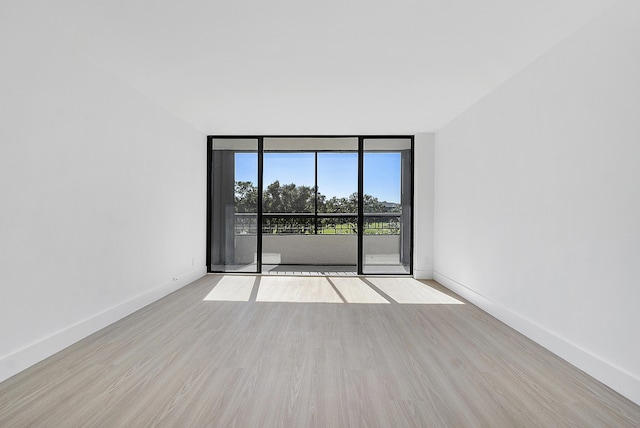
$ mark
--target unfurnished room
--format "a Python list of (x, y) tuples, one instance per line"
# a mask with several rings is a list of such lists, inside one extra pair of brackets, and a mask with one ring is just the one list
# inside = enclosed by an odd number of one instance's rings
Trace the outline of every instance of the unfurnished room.
[(501, 0), (293, 1), (3, 0), (0, 4), (0, 427), (640, 427), (640, 225), (640, 2), (632, 0)]

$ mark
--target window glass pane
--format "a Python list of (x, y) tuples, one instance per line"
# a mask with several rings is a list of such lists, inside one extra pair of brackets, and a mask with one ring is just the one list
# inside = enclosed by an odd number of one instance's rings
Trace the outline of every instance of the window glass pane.
[(358, 190), (358, 154), (349, 152), (320, 152), (318, 155), (318, 213), (350, 213), (357, 214)]
[(401, 201), (401, 154), (398, 152), (365, 152), (364, 157), (364, 193), (363, 200), (365, 213), (401, 212), (402, 208)]
[(258, 180), (257, 175), (257, 153), (235, 153), (235, 213), (257, 213), (257, 184)]
[(217, 272), (257, 272), (257, 218), (258, 210), (257, 199), (258, 165), (257, 140), (216, 139), (212, 153), (212, 200), (211, 247), (211, 270)]
[(364, 274), (387, 273), (405, 274), (410, 272), (411, 248), (411, 160), (410, 139), (365, 139), (364, 144), (363, 174), (364, 190), (363, 200), (364, 208), (362, 268)]
[(268, 213), (313, 213), (315, 209), (315, 157), (313, 153), (264, 153), (263, 176), (264, 187), (263, 198), (263, 212)]

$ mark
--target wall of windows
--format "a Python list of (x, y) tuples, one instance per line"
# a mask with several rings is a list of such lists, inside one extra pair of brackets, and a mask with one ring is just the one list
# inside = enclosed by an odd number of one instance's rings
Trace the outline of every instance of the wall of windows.
[(209, 137), (209, 200), (208, 265), (211, 272), (261, 272), (264, 265), (318, 265), (351, 266), (359, 273), (394, 274), (410, 274), (412, 270), (412, 137)]

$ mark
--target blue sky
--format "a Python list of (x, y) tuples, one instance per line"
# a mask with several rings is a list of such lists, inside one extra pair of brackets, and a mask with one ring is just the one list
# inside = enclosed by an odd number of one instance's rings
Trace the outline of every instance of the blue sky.
[[(318, 184), (320, 192), (329, 198), (333, 196), (345, 197), (357, 191), (357, 153), (329, 153), (319, 152), (318, 157)], [(365, 193), (375, 196), (381, 201), (400, 202), (400, 153), (365, 153), (365, 168), (364, 181)], [(265, 186), (277, 180), (282, 184), (294, 183), (298, 185), (314, 186), (314, 153), (265, 153), (263, 169)], [(257, 153), (236, 153), (236, 181), (250, 181), (257, 185)]]

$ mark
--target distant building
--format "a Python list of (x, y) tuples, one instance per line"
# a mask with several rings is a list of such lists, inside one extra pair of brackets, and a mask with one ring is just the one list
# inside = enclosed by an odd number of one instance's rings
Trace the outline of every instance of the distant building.
[(400, 204), (391, 202), (384, 201), (380, 203), (384, 208), (386, 212), (396, 212), (400, 211)]

